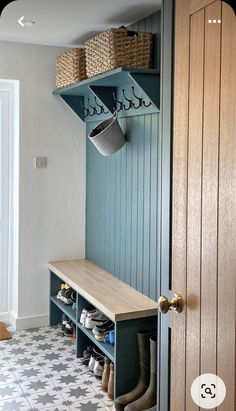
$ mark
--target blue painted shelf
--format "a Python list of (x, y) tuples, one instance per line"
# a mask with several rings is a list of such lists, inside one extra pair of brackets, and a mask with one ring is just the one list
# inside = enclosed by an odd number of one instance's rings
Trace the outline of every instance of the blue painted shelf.
[(115, 362), (115, 357), (114, 348), (115, 347), (110, 344), (106, 343), (101, 343), (96, 340), (92, 331), (84, 327), (79, 323), (77, 323), (77, 327), (81, 329), (86, 336), (103, 352), (112, 362)]
[[(122, 93), (126, 93), (127, 99), (123, 98), (126, 103), (133, 98), (136, 103), (141, 100), (149, 100), (149, 105), (142, 107), (142, 113), (146, 111), (149, 112), (148, 107), (152, 106), (157, 112), (160, 108), (160, 74), (158, 69), (124, 68), (118, 68), (108, 72), (98, 75), (67, 87), (57, 89), (53, 90), (53, 94), (61, 96), (63, 99), (83, 121), (88, 121), (84, 113), (89, 110), (89, 106), (85, 107), (85, 102), (92, 98), (94, 99), (93, 105), (90, 105), (90, 109), (94, 107), (94, 114), (90, 117), (97, 117), (101, 114), (112, 114), (119, 106), (116, 100), (120, 100)], [(123, 115), (130, 111), (137, 116), (138, 112), (132, 103), (129, 110), (122, 110)], [(99, 115), (95, 115), (99, 107), (101, 111)], [(135, 96), (129, 93), (133, 89)], [(136, 99), (137, 93), (140, 97)]]
[(51, 296), (51, 300), (56, 306), (60, 308), (60, 310), (64, 312), (75, 324), (76, 322), (76, 311), (72, 309), (72, 306), (70, 305), (66, 305), (55, 297), (56, 296)]

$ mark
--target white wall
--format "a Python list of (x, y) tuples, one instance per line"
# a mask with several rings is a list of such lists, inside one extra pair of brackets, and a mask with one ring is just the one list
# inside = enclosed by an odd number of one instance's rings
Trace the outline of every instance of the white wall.
[[(83, 124), (61, 99), (52, 95), (52, 90), (55, 86), (55, 59), (63, 50), (59, 48), (43, 46), (27, 45), (8, 42), (0, 42), (0, 79), (13, 79), (20, 80), (20, 169), (19, 192), (20, 196), (19, 215), (19, 270), (18, 309), (15, 314), (18, 328), (45, 324), (48, 320), (49, 279), (47, 266), (47, 262), (55, 259), (84, 258), (85, 236), (85, 129)], [(34, 156), (48, 156), (48, 165), (46, 169), (33, 169)]]

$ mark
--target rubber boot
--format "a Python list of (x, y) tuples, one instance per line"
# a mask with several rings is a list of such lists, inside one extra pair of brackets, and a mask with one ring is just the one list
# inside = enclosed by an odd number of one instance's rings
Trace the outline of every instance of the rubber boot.
[(150, 338), (154, 333), (153, 331), (149, 332), (145, 331), (141, 331), (137, 333), (138, 346), (139, 360), (140, 370), (140, 374), (138, 383), (134, 389), (128, 393), (116, 398), (114, 402), (116, 411), (123, 411), (126, 405), (136, 400), (144, 394), (149, 384), (150, 380), (150, 341), (149, 343)]
[(129, 404), (125, 407), (125, 411), (140, 411), (147, 410), (155, 406), (157, 402), (156, 394), (157, 384), (157, 337), (153, 335), (150, 339), (150, 383), (146, 391), (140, 398), (133, 402)]
[(105, 358), (104, 371), (103, 370), (102, 381), (102, 390), (105, 392), (109, 391), (108, 390), (108, 385), (110, 373), (110, 365), (111, 361), (107, 358)]
[(156, 404), (154, 407), (150, 408), (147, 410), (145, 411), (158, 411), (157, 406)]
[(107, 394), (109, 399), (113, 400), (114, 398), (114, 365), (111, 361), (110, 366), (110, 371), (108, 385)]

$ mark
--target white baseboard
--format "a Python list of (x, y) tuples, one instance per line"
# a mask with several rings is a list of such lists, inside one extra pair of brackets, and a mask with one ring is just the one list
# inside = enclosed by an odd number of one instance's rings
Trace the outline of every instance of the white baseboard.
[(8, 316), (8, 320), (11, 325), (15, 331), (16, 328), (16, 322), (17, 314), (14, 312), (13, 311), (9, 311)]
[(8, 322), (9, 320), (9, 313), (7, 312), (1, 312), (0, 315), (0, 322)]
[(14, 329), (17, 330), (27, 329), (40, 327), (49, 325), (49, 316), (48, 314), (42, 315), (23, 317), (17, 317), (14, 312), (10, 312), (8, 318), (9, 321)]

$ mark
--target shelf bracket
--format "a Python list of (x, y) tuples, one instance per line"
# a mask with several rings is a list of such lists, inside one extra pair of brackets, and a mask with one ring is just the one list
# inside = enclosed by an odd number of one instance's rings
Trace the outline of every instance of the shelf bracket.
[(92, 85), (88, 87), (90, 91), (94, 94), (107, 109), (112, 113), (115, 111), (116, 107), (116, 106), (113, 95), (116, 93), (116, 89), (115, 87), (103, 86), (92, 86)]
[(132, 79), (142, 91), (144, 91), (151, 101), (157, 108), (159, 111), (160, 109), (160, 76), (155, 74), (149, 74), (148, 76), (144, 74), (140, 73), (132, 73), (132, 72), (128, 74)]
[(66, 95), (61, 94), (62, 99), (66, 102), (75, 113), (84, 121), (84, 114), (83, 105), (84, 97), (80, 96)]

